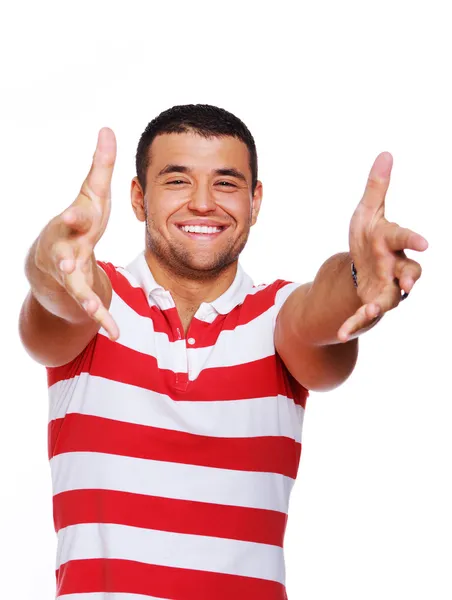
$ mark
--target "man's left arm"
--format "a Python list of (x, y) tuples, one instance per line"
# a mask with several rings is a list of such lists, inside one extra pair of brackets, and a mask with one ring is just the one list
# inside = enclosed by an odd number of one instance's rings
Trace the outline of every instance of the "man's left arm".
[[(386, 312), (398, 306), (401, 300), (401, 290), (408, 294), (422, 274), (420, 264), (404, 255), (406, 249), (424, 251), (428, 246), (427, 241), (417, 233), (387, 221), (385, 217), (385, 197), (389, 184), (393, 157), (388, 153), (382, 153), (377, 157), (371, 170), (363, 197), (355, 211), (351, 220), (349, 233), (350, 252), (337, 254), (328, 259), (321, 267), (313, 282), (302, 285), (293, 292), (284, 303), (278, 315), (275, 330), (275, 348), (291, 374), (306, 388), (315, 391), (328, 391), (338, 386), (349, 377), (355, 367), (358, 355), (358, 336), (372, 328)], [(356, 267), (358, 287), (354, 286), (351, 267), (352, 259)]]

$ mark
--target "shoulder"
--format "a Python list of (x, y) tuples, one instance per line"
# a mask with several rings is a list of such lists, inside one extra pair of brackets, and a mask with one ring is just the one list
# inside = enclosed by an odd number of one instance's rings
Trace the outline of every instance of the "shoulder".
[(280, 308), (293, 291), (299, 287), (301, 283), (298, 283), (281, 279), (279, 279), (269, 284), (263, 284), (253, 287), (249, 292), (245, 298), (244, 303), (258, 307), (264, 310), (270, 309), (272, 307)]
[(142, 285), (139, 277), (137, 277), (135, 273), (127, 267), (119, 266), (109, 261), (97, 260), (97, 263), (107, 275), (113, 289), (115, 295), (118, 296), (128, 303), (136, 295), (140, 296), (142, 293)]
[(115, 265), (110, 262), (96, 259), (98, 266), (100, 266), (107, 275), (112, 284), (118, 281), (118, 276), (123, 269), (124, 271), (123, 267)]
[(110, 276), (115, 276), (116, 273), (119, 267), (110, 262), (97, 259), (96, 260), (97, 264)]
[(293, 290), (297, 288), (299, 284), (279, 279), (269, 284), (254, 285), (249, 288), (242, 302), (237, 308), (238, 311), (237, 316), (238, 319), (237, 324), (243, 324), (248, 323), (257, 319), (261, 322), (269, 319), (269, 323), (274, 323), (281, 307)]

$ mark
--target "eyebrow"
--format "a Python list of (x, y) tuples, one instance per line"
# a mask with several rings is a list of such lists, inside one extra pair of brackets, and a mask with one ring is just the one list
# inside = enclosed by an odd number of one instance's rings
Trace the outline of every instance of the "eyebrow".
[(243, 182), (248, 183), (244, 174), (238, 170), (234, 168), (225, 168), (223, 169), (218, 169), (213, 172), (217, 175), (230, 176), (231, 176), (243, 181)]
[[(186, 166), (182, 165), (172, 164), (168, 164), (158, 173), (157, 177), (167, 174), (174, 173), (191, 173), (192, 169)], [(234, 177), (247, 183), (245, 175), (237, 169), (231, 167), (227, 168), (217, 169), (213, 171), (214, 175), (218, 175), (229, 176)]]

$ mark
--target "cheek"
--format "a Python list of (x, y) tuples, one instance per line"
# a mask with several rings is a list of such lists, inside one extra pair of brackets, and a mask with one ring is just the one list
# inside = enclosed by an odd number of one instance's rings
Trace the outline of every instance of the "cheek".
[(238, 224), (238, 226), (246, 226), (249, 224), (251, 216), (251, 202), (248, 196), (238, 196), (231, 194), (229, 198), (222, 198), (218, 200), (217, 205), (234, 218), (234, 219)]
[(251, 222), (252, 216), (251, 207), (249, 203), (241, 204), (240, 208), (237, 213), (238, 216), (237, 219), (241, 225), (245, 228), (248, 228), (251, 224), (252, 220)]
[(181, 205), (181, 202), (169, 197), (166, 198), (162, 197), (157, 199), (153, 198), (148, 205), (148, 218), (154, 228), (160, 229), (164, 227), (171, 215), (178, 211)]

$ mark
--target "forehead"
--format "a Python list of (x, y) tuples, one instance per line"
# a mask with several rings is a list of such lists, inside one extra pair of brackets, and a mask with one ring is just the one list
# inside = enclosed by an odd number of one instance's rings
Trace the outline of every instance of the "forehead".
[(150, 163), (149, 169), (152, 173), (159, 170), (167, 164), (180, 164), (196, 169), (208, 171), (226, 167), (234, 167), (240, 170), (246, 175), (251, 177), (249, 162), (249, 152), (245, 143), (238, 139), (231, 136), (227, 136), (206, 138), (193, 132), (180, 133), (160, 134), (153, 141), (149, 150)]

